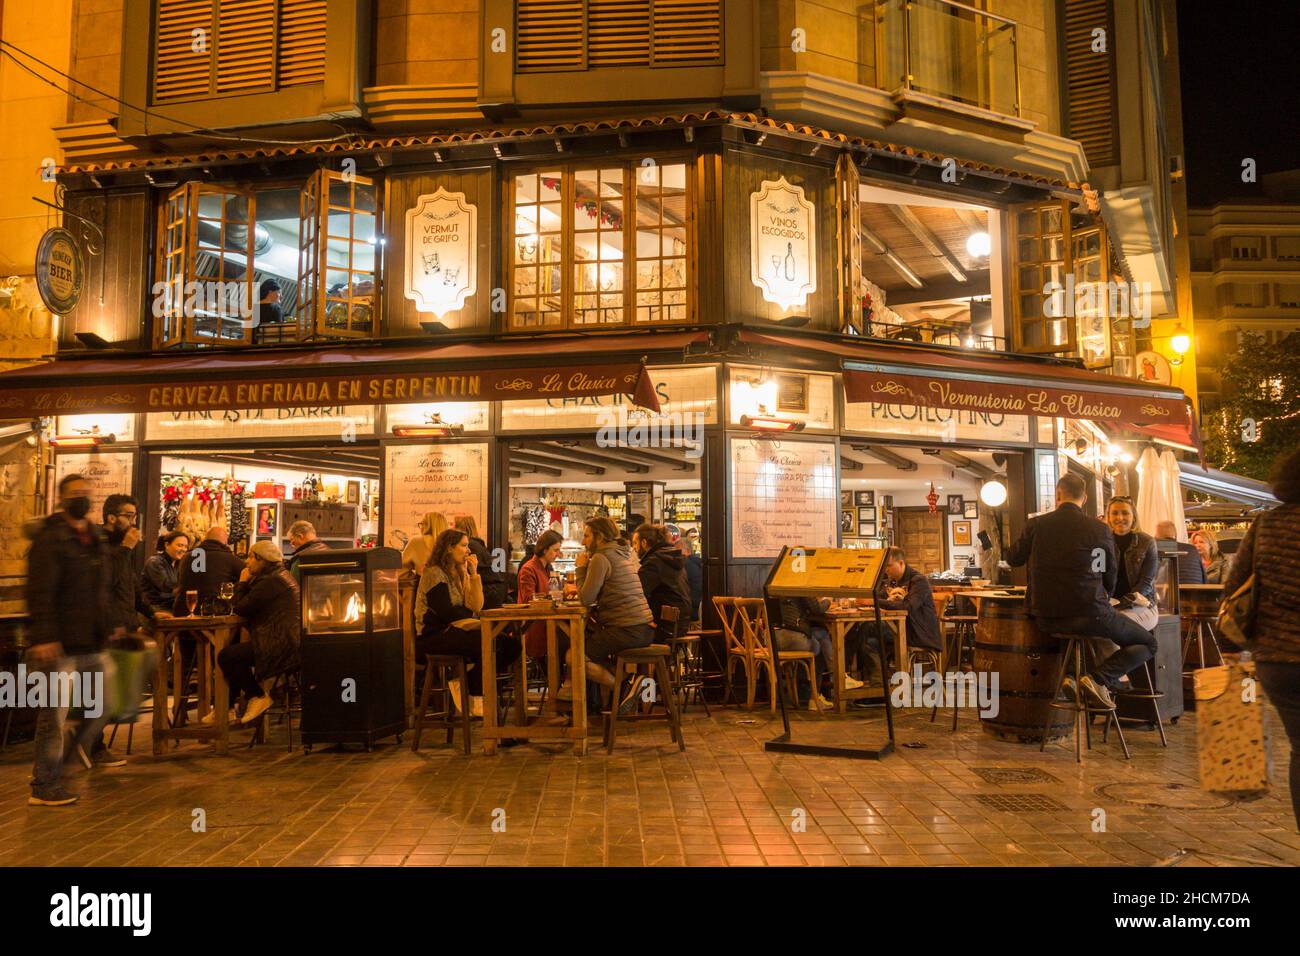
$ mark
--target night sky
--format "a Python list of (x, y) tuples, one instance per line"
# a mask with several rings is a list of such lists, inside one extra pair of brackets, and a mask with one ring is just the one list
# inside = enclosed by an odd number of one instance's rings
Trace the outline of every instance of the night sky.
[(1300, 5), (1294, 0), (1230, 0), (1226, 2), (1178, 0), (1178, 18), (1185, 155), (1190, 205), (1203, 206), (1231, 198), (1263, 198), (1260, 185), (1241, 182), (1242, 160), (1249, 156), (1257, 160), (1257, 176), (1300, 167), (1300, 119), (1296, 113), (1300, 94)]

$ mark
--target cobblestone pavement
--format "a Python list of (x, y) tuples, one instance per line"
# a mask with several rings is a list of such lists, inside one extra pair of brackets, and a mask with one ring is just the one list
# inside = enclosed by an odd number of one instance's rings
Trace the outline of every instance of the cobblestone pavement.
[[(269, 743), (246, 750), (248, 732), (235, 733), (230, 757), (189, 742), (156, 758), (149, 753), (147, 720), (136, 727), (134, 755), (123, 769), (69, 772), (68, 783), (83, 799), (67, 809), (27, 807), (32, 745), (13, 744), (0, 760), (0, 865), (563, 865), (567, 866), (762, 865), (1300, 865), (1300, 844), (1285, 788), (1287, 753), (1275, 712), (1268, 715), (1275, 760), (1272, 792), (1249, 802), (1201, 792), (1197, 788), (1194, 713), (1170, 728), (1170, 747), (1162, 750), (1154, 733), (1130, 729), (1131, 762), (1111, 742), (1075, 763), (1072, 744), (1051, 745), (1043, 756), (1036, 747), (999, 741), (981, 732), (972, 710), (963, 715), (957, 734), (915, 709), (898, 717), (898, 752), (881, 762), (774, 754), (761, 747), (781, 729), (767, 711), (714, 708), (711, 719), (692, 707), (686, 727), (687, 752), (679, 753), (661, 725), (641, 724), (621, 734), (613, 757), (597, 746), (583, 759), (566, 746), (520, 746), (489, 757), (450, 750), (430, 733), (418, 754), (389, 740), (371, 752), (287, 749), (283, 727), (274, 727)], [(794, 736), (797, 741), (872, 746), (885, 738), (880, 712), (840, 717), (795, 714)], [(194, 832), (199, 809), (206, 820), (206, 832)]]

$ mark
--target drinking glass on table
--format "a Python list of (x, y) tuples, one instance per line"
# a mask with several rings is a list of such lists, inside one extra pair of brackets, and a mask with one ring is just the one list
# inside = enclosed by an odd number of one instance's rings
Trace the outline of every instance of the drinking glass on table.
[(198, 603), (198, 590), (187, 590), (185, 595), (186, 599), (186, 604), (189, 612), (188, 616), (193, 617)]

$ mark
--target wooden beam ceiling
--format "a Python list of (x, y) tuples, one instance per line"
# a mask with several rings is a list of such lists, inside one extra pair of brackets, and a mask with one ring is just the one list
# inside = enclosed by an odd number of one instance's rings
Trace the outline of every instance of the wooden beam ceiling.
[(966, 282), (967, 276), (956, 259), (937, 237), (907, 205), (888, 205), (889, 210), (917, 239), (936, 261), (958, 282)]
[(918, 464), (888, 449), (879, 446), (854, 443), (850, 447), (854, 450), (871, 456), (882, 462), (889, 464), (902, 471), (918, 471)]
[(610, 455), (593, 452), (585, 446), (572, 446), (556, 443), (533, 441), (523, 441), (510, 446), (543, 455), (561, 457), (567, 460), (588, 462), (592, 464), (621, 469), (639, 474), (649, 472), (649, 465)]

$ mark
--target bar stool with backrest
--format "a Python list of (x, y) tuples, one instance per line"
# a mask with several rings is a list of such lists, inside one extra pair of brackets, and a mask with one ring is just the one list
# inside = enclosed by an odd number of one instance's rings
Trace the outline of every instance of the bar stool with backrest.
[[(1126, 759), (1132, 758), (1115, 710), (1087, 703), (1079, 684), (1080, 677), (1088, 673), (1086, 666), (1094, 657), (1093, 644), (1100, 638), (1071, 634), (1049, 634), (1062, 646), (1062, 658), (1040, 744), (1040, 752), (1044, 752), (1052, 726), (1051, 709), (1070, 710), (1074, 713), (1076, 762), (1082, 762), (1083, 743), (1086, 737), (1087, 749), (1091, 749), (1091, 717), (1097, 713), (1105, 716), (1103, 742), (1105, 742), (1109, 727), (1114, 725)], [(1067, 677), (1072, 677), (1074, 684), (1073, 699), (1061, 700)]]
[[(454, 742), (454, 733), (458, 723), (462, 732), (463, 750), (466, 755), (471, 754), (471, 720), (465, 658), (455, 655), (426, 654), (425, 658), (424, 673), (419, 702), (416, 706), (411, 749), (418, 752), (422, 731), (426, 726), (445, 730), (447, 746)], [(458, 680), (461, 697), (458, 718), (450, 687), (451, 679)], [(430, 698), (436, 694), (440, 700), (437, 711), (429, 712)]]
[(701, 653), (701, 635), (697, 632), (680, 633), (680, 613), (678, 608), (665, 605), (661, 609), (659, 630), (671, 652), (669, 668), (674, 690), (679, 698), (679, 709), (684, 709), (691, 693), (695, 693), (696, 701), (704, 704), (706, 715), (710, 715), (708, 705), (703, 696), (703, 665)]
[[(777, 676), (770, 643), (771, 632), (764, 598), (713, 597), (714, 603), (722, 622), (728, 645), (728, 655), (725, 678), (730, 699), (733, 667), (739, 662), (745, 672), (747, 690), (746, 709), (753, 709), (756, 697), (758, 672), (761, 668), (768, 678), (771, 711), (775, 713), (777, 705)], [(798, 703), (795, 679), (798, 669), (805, 668), (812, 688), (812, 699), (818, 712), (822, 711), (815, 676), (815, 653), (811, 651), (781, 651), (780, 656), (793, 703)]]
[[(644, 647), (624, 649), (616, 654), (614, 669), (616, 679), (614, 688), (608, 691), (608, 708), (605, 727), (605, 742), (608, 754), (613, 752), (617, 734), (618, 721), (655, 720), (666, 720), (672, 741), (678, 744), (680, 752), (685, 750), (676, 693), (669, 667), (669, 659), (672, 652), (668, 644), (652, 644)], [(639, 676), (648, 676), (653, 679), (656, 692), (643, 712), (619, 717), (619, 692), (623, 678), (628, 670)], [(664, 714), (652, 713), (655, 704), (663, 704)]]

